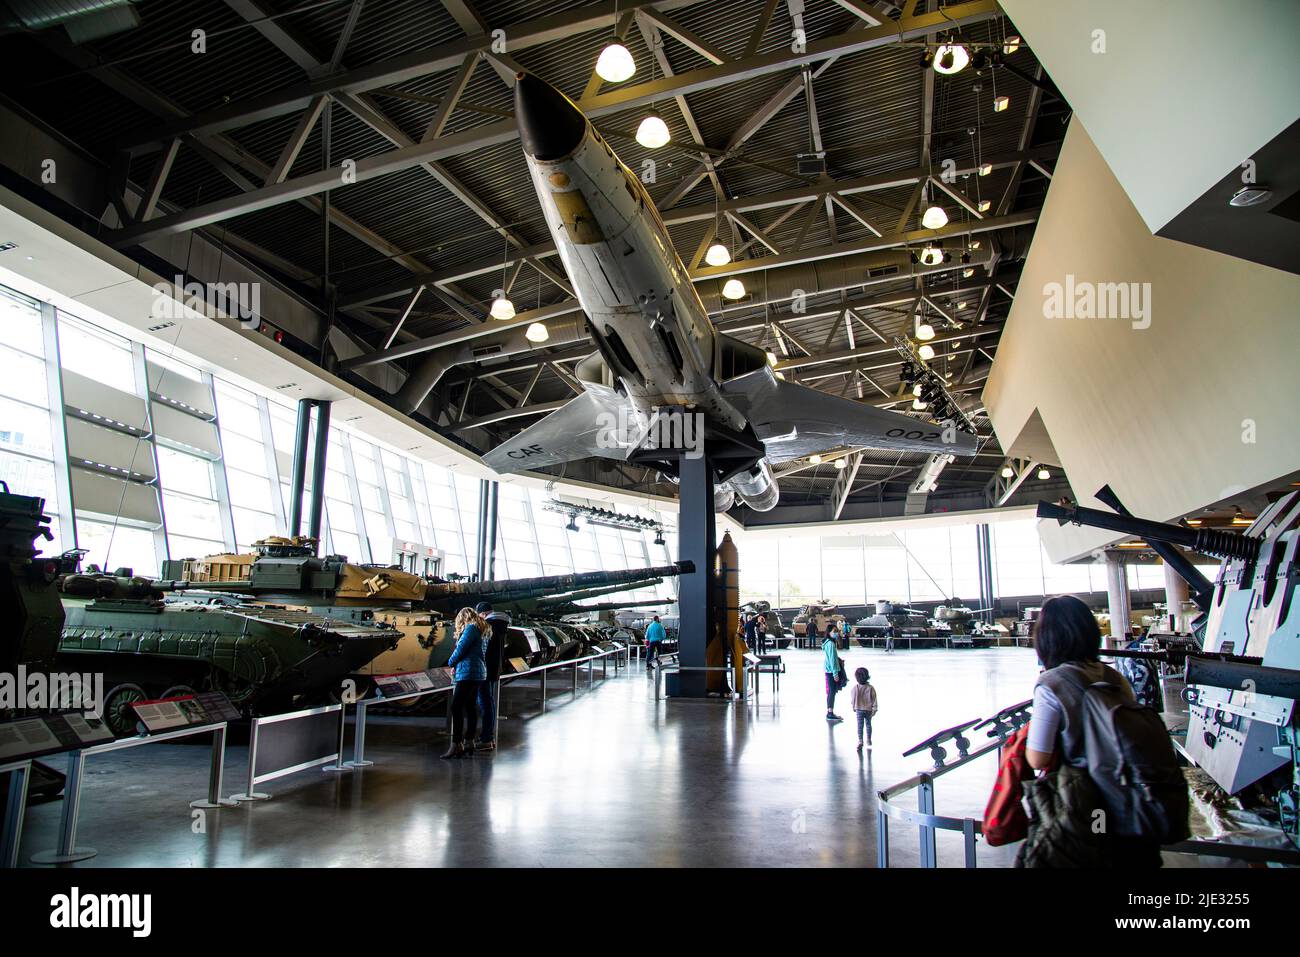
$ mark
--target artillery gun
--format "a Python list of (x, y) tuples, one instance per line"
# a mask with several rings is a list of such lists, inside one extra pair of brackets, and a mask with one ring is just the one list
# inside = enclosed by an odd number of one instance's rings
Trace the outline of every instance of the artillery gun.
[[(1187, 580), (1194, 601), (1206, 611), (1202, 638), (1175, 649), (1183, 668), (1184, 696), (1189, 708), (1186, 737), (1178, 748), (1230, 795), (1254, 786), (1264, 791), (1276, 788), (1274, 802), (1283, 829), (1295, 842), (1300, 831), (1300, 772), (1296, 766), (1300, 743), (1296, 704), (1300, 691), (1300, 612), (1295, 611), (1300, 589), (1300, 492), (1289, 492), (1270, 504), (1242, 534), (1213, 529), (1195, 529), (1128, 516), (1108, 488), (1096, 496), (1118, 510), (1114, 513), (1071, 505), (1038, 504), (1038, 517), (1100, 528), (1141, 537)], [(1181, 547), (1222, 560), (1213, 584), (1200, 574), (1177, 548)], [(1107, 650), (1106, 655), (1146, 657), (1172, 663), (1175, 650), (1160, 651)]]

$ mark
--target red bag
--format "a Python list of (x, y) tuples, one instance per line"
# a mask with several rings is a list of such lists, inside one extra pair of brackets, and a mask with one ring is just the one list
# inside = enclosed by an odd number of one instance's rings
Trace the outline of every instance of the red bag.
[(1027, 836), (1028, 818), (1022, 802), (1022, 782), (1033, 778), (1034, 772), (1027, 762), (1026, 747), (1028, 728), (1026, 724), (1013, 733), (1003, 746), (1001, 762), (993, 790), (985, 810), (982, 829), (985, 840), (991, 846), (1000, 846), (1022, 840)]

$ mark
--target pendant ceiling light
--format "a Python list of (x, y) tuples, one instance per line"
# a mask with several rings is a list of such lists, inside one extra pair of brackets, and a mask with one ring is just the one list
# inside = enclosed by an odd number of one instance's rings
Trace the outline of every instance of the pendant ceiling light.
[(923, 320), (917, 324), (915, 332), (917, 339), (924, 342), (935, 338), (935, 332), (932, 326), (927, 322)]
[(836, 470), (842, 470), (846, 467), (846, 463), (843, 458), (839, 458), (834, 461), (834, 466)]
[(659, 149), (671, 141), (670, 133), (666, 124), (662, 118), (655, 114), (651, 114), (643, 119), (638, 128), (635, 138), (639, 144), (649, 149)]
[(921, 264), (930, 265), (937, 265), (943, 262), (943, 253), (941, 249), (934, 245), (927, 245), (922, 250), (920, 257)]
[(616, 83), (625, 81), (634, 75), (636, 70), (635, 62), (629, 50), (622, 43), (615, 42), (606, 46), (599, 55), (595, 69), (597, 75), (607, 82)]
[(943, 44), (937, 48), (934, 55), (933, 66), (936, 72), (946, 75), (951, 75), (957, 73), (966, 67), (970, 61), (970, 55), (968, 50), (963, 44)]
[(818, 454), (814, 454), (809, 457), (809, 462), (814, 465), (819, 465), (822, 461), (822, 457)]
[(919, 398), (915, 398), (912, 404), (912, 408), (917, 411), (924, 411), (927, 407), (927, 403)]
[(932, 346), (928, 344), (923, 344), (918, 351), (918, 354), (922, 360), (929, 361), (935, 357), (935, 352)]
[(1012, 478), (1014, 475), (1014, 471), (1012, 467), (1008, 466), (1004, 466), (1001, 471), (1001, 476), (1004, 478)]
[(513, 318), (516, 314), (515, 308), (511, 300), (504, 295), (493, 300), (490, 309), (490, 317), (497, 320), (508, 320)]
[(944, 226), (948, 223), (948, 216), (942, 207), (937, 205), (930, 205), (925, 209), (921, 221), (924, 228), (931, 229), (938, 229)]
[(1051, 477), (1050, 471), (1046, 468), (1040, 468), (1037, 473), (1037, 479), (1045, 481)]
[(533, 322), (526, 329), (525, 336), (528, 341), (534, 343), (541, 343), (546, 342), (549, 338), (549, 333), (546, 326), (540, 322)]
[(746, 295), (745, 287), (742, 281), (736, 278), (731, 278), (725, 283), (722, 289), (722, 296), (729, 300), (738, 300), (742, 298)]
[(707, 250), (705, 256), (705, 260), (708, 265), (715, 266), (725, 265), (731, 261), (730, 253), (726, 246), (718, 242), (714, 242)]

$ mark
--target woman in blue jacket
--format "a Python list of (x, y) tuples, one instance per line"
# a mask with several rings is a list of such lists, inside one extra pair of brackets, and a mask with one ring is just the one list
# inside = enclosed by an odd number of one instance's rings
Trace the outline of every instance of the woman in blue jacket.
[(441, 757), (445, 759), (473, 756), (473, 741), (477, 728), (477, 699), (479, 690), (487, 676), (486, 664), (487, 626), (479, 614), (469, 607), (464, 607), (457, 615), (454, 626), (458, 639), (447, 665), (454, 668), (454, 686), (452, 696), (452, 740), (448, 750)]

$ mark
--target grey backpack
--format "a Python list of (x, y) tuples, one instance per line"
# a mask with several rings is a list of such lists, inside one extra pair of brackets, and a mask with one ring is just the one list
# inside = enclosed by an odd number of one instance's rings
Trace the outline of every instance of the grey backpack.
[(1188, 839), (1189, 793), (1165, 724), (1155, 710), (1130, 702), (1119, 687), (1106, 681), (1086, 684), (1075, 675), (1075, 683), (1081, 687), (1081, 723), (1084, 736), (1088, 772), (1101, 795), (1108, 815), (1107, 832), (1115, 836), (1168, 844)]

